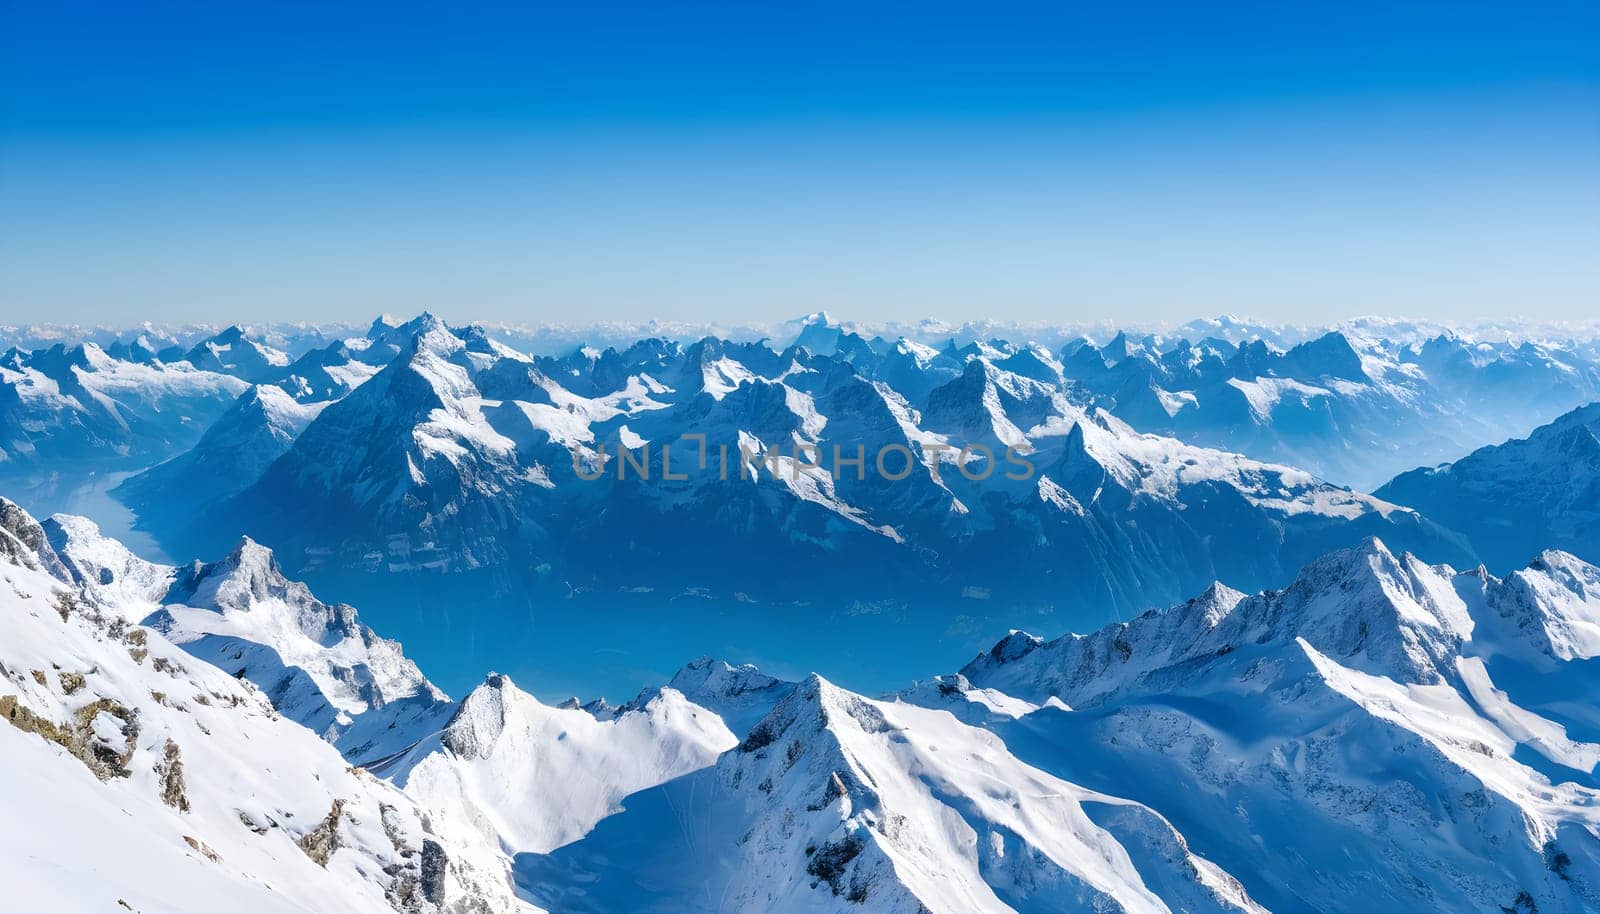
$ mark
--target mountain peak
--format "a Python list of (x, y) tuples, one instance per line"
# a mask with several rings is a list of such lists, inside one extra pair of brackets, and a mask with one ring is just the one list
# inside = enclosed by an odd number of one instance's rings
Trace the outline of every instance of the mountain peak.
[(1027, 655), (1045, 643), (1044, 639), (1021, 630), (1013, 629), (988, 651), (988, 656), (996, 663), (1008, 663)]
[(1213, 583), (1199, 595), (1183, 604), (1189, 611), (1199, 613), (1209, 627), (1214, 627), (1242, 601), (1249, 596), (1218, 581)]
[(670, 686), (691, 697), (693, 692), (714, 692), (718, 694), (735, 694), (768, 687), (779, 682), (776, 678), (766, 675), (752, 664), (733, 665), (709, 656), (702, 656), (686, 664), (677, 671), (669, 682)]
[(680, 693), (688, 700), (721, 716), (728, 727), (736, 733), (743, 733), (765, 715), (794, 688), (796, 684), (765, 674), (752, 664), (733, 665), (707, 656), (696, 659), (679, 669), (666, 686)]
[(178, 604), (221, 611), (247, 611), (264, 600), (278, 600), (302, 606), (320, 605), (303, 583), (288, 580), (279, 566), (272, 550), (247, 536), (243, 536), (223, 558), (210, 563), (194, 562), (179, 571), (174, 582), (161, 602), (168, 604)]
[(244, 571), (260, 577), (281, 580), (283, 576), (272, 550), (256, 541), (247, 535), (242, 535), (224, 560), (235, 570)]
[(1195, 598), (1163, 610), (1153, 610), (1086, 635), (1068, 635), (1048, 643), (1016, 631), (961, 670), (973, 684), (1037, 703), (1055, 695), (1076, 708), (1093, 706), (1132, 689), (1193, 674), (1194, 669), (1246, 645), (1274, 651), (1301, 639), (1345, 664), (1360, 666), (1408, 681), (1436, 681), (1474, 627), (1462, 600), (1454, 591), (1451, 569), (1427, 566), (1410, 555), (1394, 556), (1380, 540), (1371, 536), (1355, 547), (1326, 555), (1306, 566), (1289, 588), (1248, 596), (1216, 582)]
[(440, 735), (440, 742), (459, 758), (488, 758), (507, 725), (508, 708), (526, 696), (506, 675), (490, 672), (478, 687), (474, 688), (461, 702)]
[(1362, 357), (1350, 339), (1343, 332), (1331, 331), (1322, 336), (1297, 345), (1284, 354), (1281, 359), (1288, 375), (1296, 377), (1330, 377), (1348, 380), (1365, 381), (1369, 379), (1364, 367)]
[(763, 717), (754, 725), (738, 748), (745, 754), (765, 754), (769, 746), (781, 740), (791, 740), (804, 745), (825, 734), (833, 752), (840, 750), (837, 728), (853, 721), (869, 732), (880, 732), (888, 726), (881, 712), (867, 700), (834, 685), (814, 671), (804, 677)]
[(66, 579), (66, 570), (50, 544), (42, 525), (20, 506), (4, 497), (0, 497), (0, 554), (9, 557), (14, 563), (28, 568), (39, 569), (59, 578)]
[(1524, 568), (1509, 574), (1498, 591), (1491, 591), (1490, 599), (1499, 616), (1510, 621), (1517, 636), (1545, 655), (1560, 660), (1588, 659), (1600, 655), (1600, 569), (1569, 553), (1546, 549)]
[(1241, 602), (1222, 627), (1230, 643), (1288, 642), (1299, 638), (1345, 665), (1411, 682), (1436, 682), (1473, 630), (1474, 622), (1452, 583), (1456, 572), (1447, 566), (1429, 566), (1408, 552), (1396, 557), (1379, 539), (1370, 536), (1355, 547), (1330, 553), (1304, 567), (1294, 582), (1285, 590), (1265, 593)]
[(425, 312), (402, 328), (409, 333), (411, 350), (418, 352), (426, 351), (441, 356), (447, 356), (463, 348), (465, 344), (463, 340), (449, 329), (444, 322), (430, 313)]
[(820, 326), (835, 327), (839, 326), (837, 322), (833, 319), (829, 312), (825, 310), (819, 310), (803, 316), (800, 320), (800, 326), (805, 327), (820, 325)]

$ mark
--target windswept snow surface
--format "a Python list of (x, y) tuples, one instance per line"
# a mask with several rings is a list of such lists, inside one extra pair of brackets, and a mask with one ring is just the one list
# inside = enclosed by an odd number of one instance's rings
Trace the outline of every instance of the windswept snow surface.
[(1589, 911), (1598, 904), (1597, 720), (1582, 703), (1594, 695), (1593, 671), (1554, 633), (1584, 632), (1594, 617), (1593, 606), (1550, 568), (1582, 566), (1569, 556), (1551, 557), (1503, 580), (1395, 555), (1375, 541), (1313, 562), (1288, 589), (1246, 597), (1219, 589), (1180, 606), (1091, 634), (1046, 642), (1018, 632), (969, 664), (962, 674), (974, 685), (1038, 703), (1059, 699), (1076, 710), (1053, 708), (989, 724), (1019, 756), (1064, 777), (1132, 797), (1162, 811), (1189, 839), (1191, 848), (1240, 876), (1255, 899), (1275, 911), (1446, 910)]
[(1152, 810), (1065, 782), (1015, 760), (994, 735), (961, 723), (946, 712), (866, 699), (812, 676), (800, 684), (715, 767), (630, 798), (625, 812), (602, 823), (588, 839), (550, 855), (520, 858), (519, 883), (551, 909), (572, 911), (693, 910), (800, 912), (863, 910), (882, 912), (1142, 911), (1258, 911), (1239, 883), (1217, 867), (1189, 853), (1173, 828)]
[(487, 839), (515, 852), (547, 852), (584, 836), (601, 819), (619, 810), (623, 797), (707, 766), (738, 741), (717, 715), (688, 701), (681, 693), (669, 688), (603, 716), (581, 708), (548, 706), (519, 689), (504, 676), (491, 674), (483, 684), (467, 696), (449, 725), (399, 757), (376, 767), (442, 820), (467, 820)]

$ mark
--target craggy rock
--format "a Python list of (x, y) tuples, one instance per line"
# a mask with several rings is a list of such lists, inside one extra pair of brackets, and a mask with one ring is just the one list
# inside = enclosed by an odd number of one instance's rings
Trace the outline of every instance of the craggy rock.
[(167, 739), (164, 746), (162, 759), (154, 768), (161, 784), (161, 798), (164, 803), (182, 812), (189, 812), (190, 804), (187, 797), (184, 770), (179, 747), (173, 740)]
[[(63, 747), (102, 780), (129, 775), (128, 765), (135, 750), (138, 727), (136, 713), (112, 699), (99, 699), (78, 710), (69, 724), (57, 724), (39, 715), (20, 703), (15, 695), (0, 696), (0, 717), (20, 730), (38, 735)], [(103, 713), (119, 720), (123, 744), (119, 747), (105, 741), (95, 733), (94, 722)]]
[(443, 907), (445, 902), (445, 887), (448, 858), (441, 844), (431, 839), (425, 839), (423, 843), (420, 870), (421, 886), (424, 898), (432, 904)]
[(335, 799), (328, 815), (318, 826), (298, 839), (297, 844), (307, 856), (319, 865), (325, 867), (332, 855), (339, 847), (338, 824), (342, 815), (344, 800)]

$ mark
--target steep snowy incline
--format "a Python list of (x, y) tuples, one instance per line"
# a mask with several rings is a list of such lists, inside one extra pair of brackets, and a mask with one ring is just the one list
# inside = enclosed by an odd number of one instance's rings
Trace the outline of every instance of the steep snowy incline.
[(323, 604), (302, 583), (286, 580), (271, 552), (246, 538), (223, 560), (174, 568), (141, 561), (85, 519), (58, 514), (43, 525), (54, 551), (61, 556), (72, 579), (111, 612), (154, 628), (193, 655), (257, 684), (280, 712), (335, 744), (353, 764), (362, 764), (392, 755), (444, 726), (455, 706), (427, 680), (396, 643), (381, 638), (359, 621), (352, 606)]
[(185, 653), (151, 629), (128, 624), (122, 614), (105, 611), (96, 596), (48, 573), (63, 566), (32, 517), (6, 510), (0, 540), (0, 746), (6, 777), (0, 779), (0, 803), (9, 825), (0, 830), (0, 876), (11, 904), (25, 910), (161, 912), (165, 914), (209, 914), (221, 910), (278, 914), (337, 911), (416, 914), (511, 914), (535, 910), (513, 897), (507, 861), (493, 843), (444, 839), (432, 831), (427, 818), (402, 792), (349, 765), (332, 747), (278, 713), (253, 686)]
[(1225, 656), (1242, 643), (1288, 645), (1303, 636), (1319, 648), (1353, 660), (1379, 674), (1423, 680), (1437, 677), (1474, 628), (1467, 609), (1453, 586), (1450, 568), (1428, 566), (1408, 554), (1396, 558), (1379, 540), (1369, 540), (1357, 549), (1334, 552), (1307, 565), (1289, 588), (1248, 597), (1218, 584), (1196, 599), (1164, 611), (1150, 611), (1129, 622), (1111, 625), (1088, 636), (1069, 635), (1050, 643), (1016, 632), (961, 670), (971, 682), (1039, 703), (1054, 695), (1076, 709), (1095, 705), (1131, 691), (1155, 691), (1180, 682), (1193, 666)]
[(962, 671), (972, 684), (1037, 703), (1059, 700), (1070, 706), (983, 720), (1020, 757), (1067, 779), (1144, 802), (1168, 816), (1198, 852), (1239, 875), (1253, 896), (1276, 911), (1442, 910), (1587, 911), (1600, 904), (1600, 795), (1594, 769), (1600, 754), (1594, 715), (1541, 685), (1547, 677), (1570, 696), (1594, 697), (1597, 677), (1580, 658), (1594, 649), (1597, 569), (1557, 553), (1505, 580), (1418, 562), (1374, 542), (1313, 562), (1288, 589), (1246, 597), (1220, 592), (1089, 635), (1046, 642), (1016, 633)]
[[(548, 707), (496, 675), (457, 706), (431, 685), (395, 643), (381, 638), (360, 622), (353, 607), (321, 603), (303, 584), (286, 579), (270, 551), (246, 538), (223, 560), (174, 568), (140, 560), (85, 519), (57, 515), (39, 528), (38, 538), (64, 580), (71, 580), (122, 624), (140, 620), (194, 656), (256, 685), (275, 710), (332, 743), (348, 760), (397, 781), (429, 808), (440, 832), (463, 827), (472, 835), (522, 850), (546, 850), (582, 836), (626, 795), (712, 763), (719, 753), (738, 742), (719, 716), (720, 712), (744, 729), (793, 687), (754, 669), (705, 660), (689, 663), (664, 687), (647, 690), (619, 708)], [(696, 705), (674, 686), (680, 686), (716, 709)]]
[(448, 827), (468, 829), (515, 852), (547, 852), (584, 836), (600, 820), (618, 811), (621, 798), (712, 764), (719, 754), (739, 742), (718, 716), (667, 687), (602, 717), (578, 707), (544, 705), (502, 675), (492, 674), (465, 698), (445, 729), (373, 770), (400, 786)]
[(801, 683), (714, 767), (628, 798), (625, 812), (601, 823), (587, 839), (547, 855), (522, 855), (517, 862), (518, 884), (553, 910), (580, 912), (692, 911), (831, 912), (859, 910), (885, 914), (1117, 910), (1132, 912), (1261, 911), (1231, 876), (1188, 851), (1183, 839), (1161, 816), (1143, 806), (1078, 787), (1020, 763), (993, 734), (963, 724), (945, 712), (864, 699), (813, 676)]
[(1410, 506), (1467, 536), (1492, 571), (1502, 573), (1522, 565), (1544, 548), (1563, 549), (1589, 561), (1600, 561), (1600, 402), (1577, 409), (1534, 431), (1528, 437), (1485, 447), (1452, 463), (1404, 472), (1376, 491), (1378, 497)]
[(127, 479), (115, 491), (115, 495), (141, 515), (193, 512), (212, 501), (236, 494), (254, 482), (274, 460), (286, 452), (300, 433), (318, 415), (326, 403), (300, 404), (276, 386), (256, 385), (247, 390), (224, 415), (211, 425), (193, 448)]
[(280, 711), (332, 742), (354, 764), (364, 764), (392, 755), (442, 726), (455, 708), (446, 696), (427, 681), (397, 643), (381, 638), (358, 620), (354, 607), (322, 604), (303, 584), (285, 579), (271, 552), (246, 538), (226, 558), (211, 564), (196, 563), (180, 569), (160, 611), (146, 621), (192, 653), (259, 684)]
[(104, 535), (92, 520), (79, 516), (58, 514), (46, 519), (41, 525), (50, 546), (64, 565), (63, 575), (98, 601), (104, 611), (121, 615), (128, 623), (140, 623), (159, 608), (177, 573), (174, 567), (148, 561), (136, 555), (120, 542)]
[(495, 428), (490, 415), (503, 404), (484, 398), (474, 383), (498, 357), (477, 351), (430, 314), (416, 320), (399, 354), (371, 379), (322, 411), (275, 462), (244, 491), (211, 507), (199, 520), (181, 516), (152, 519), (193, 549), (214, 545), (216, 529), (242, 530), (263, 541), (286, 547), (294, 569), (308, 569), (328, 560), (399, 571), (426, 568), (468, 569), (505, 562), (524, 529), (516, 509), (521, 495), (540, 480), (516, 462), (516, 443)]

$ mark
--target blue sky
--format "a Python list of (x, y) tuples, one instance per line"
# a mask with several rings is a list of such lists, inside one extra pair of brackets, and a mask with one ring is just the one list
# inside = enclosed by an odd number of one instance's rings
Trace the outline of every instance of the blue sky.
[(1227, 311), (1287, 321), (1356, 315), (1594, 317), (1600, 273), (1600, 23), (1595, 4), (947, 4), (414, 4), (50, 4), (0, 2), (0, 320), (352, 319), (432, 308), (456, 320), (776, 319), (824, 307), (851, 318), (1178, 319)]

